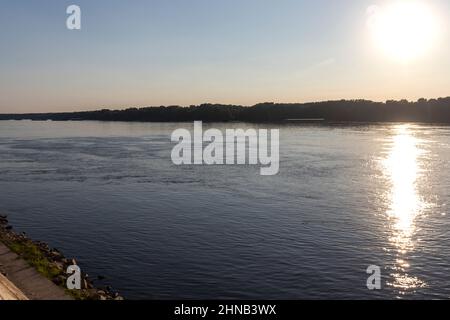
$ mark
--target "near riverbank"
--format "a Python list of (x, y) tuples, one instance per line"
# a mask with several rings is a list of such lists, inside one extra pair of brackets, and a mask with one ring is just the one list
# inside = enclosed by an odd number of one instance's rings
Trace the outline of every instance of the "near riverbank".
[[(67, 267), (71, 265), (77, 265), (76, 259), (69, 259), (56, 249), (51, 248), (45, 243), (29, 239), (24, 233), (20, 234), (16, 233), (8, 223), (7, 216), (0, 215), (0, 276), (0, 288), (3, 288), (4, 299), (31, 300), (124, 300), (118, 293), (112, 292), (111, 288), (97, 288), (84, 272), (81, 276), (81, 284), (82, 288), (79, 290), (68, 290), (66, 286), (67, 278), (71, 275), (66, 273)], [(0, 297), (2, 293), (0, 289)]]

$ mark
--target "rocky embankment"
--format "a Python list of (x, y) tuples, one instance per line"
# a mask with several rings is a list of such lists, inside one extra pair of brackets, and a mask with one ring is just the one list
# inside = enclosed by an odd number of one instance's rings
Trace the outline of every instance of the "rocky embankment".
[(8, 222), (7, 216), (0, 214), (0, 241), (23, 259), (40, 273), (62, 288), (64, 288), (69, 295), (76, 299), (85, 300), (124, 300), (118, 293), (113, 291), (110, 286), (101, 287), (93, 284), (102, 280), (99, 276), (97, 280), (91, 280), (86, 272), (81, 274), (81, 290), (69, 290), (66, 285), (67, 279), (70, 275), (66, 273), (67, 268), (72, 265), (77, 265), (76, 260), (67, 258), (58, 250), (50, 247), (46, 243), (32, 240), (24, 233), (19, 234), (15, 232)]

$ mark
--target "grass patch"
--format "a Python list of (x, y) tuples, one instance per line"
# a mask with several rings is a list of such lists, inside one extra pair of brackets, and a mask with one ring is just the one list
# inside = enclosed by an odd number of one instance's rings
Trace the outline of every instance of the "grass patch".
[(29, 265), (35, 268), (36, 270), (47, 278), (51, 280), (58, 276), (63, 274), (62, 270), (55, 266), (54, 263), (49, 260), (36, 245), (30, 242), (17, 242), (13, 243), (7, 244), (10, 249), (17, 254), (27, 261)]
[[(53, 281), (57, 276), (62, 276), (66, 277), (64, 270), (60, 269), (52, 260), (48, 258), (40, 248), (30, 240), (16, 240), (3, 237), (0, 233), (0, 242), (2, 242), (12, 251), (18, 255), (27, 262), (30, 266), (34, 268), (41, 274), (51, 281)], [(86, 290), (68, 290), (65, 285), (65, 283), (60, 283), (59, 287), (63, 288), (66, 293), (77, 300), (87, 300), (92, 298)]]

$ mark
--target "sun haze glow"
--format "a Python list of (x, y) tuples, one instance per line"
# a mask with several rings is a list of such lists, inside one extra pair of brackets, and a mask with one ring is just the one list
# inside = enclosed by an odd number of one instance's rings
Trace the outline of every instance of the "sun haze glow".
[(125, 1), (97, 0), (62, 1), (77, 4), (81, 9), (82, 30), (68, 30), (66, 24), (66, 6), (59, 1), (22, 0), (18, 1), (0, 1), (0, 113), (24, 113), (72, 111), (170, 105), (186, 106), (207, 103), (251, 105), (266, 101), (289, 103), (350, 99), (364, 99), (378, 101), (446, 97), (450, 95), (450, 0), (322, 0), (318, 1), (236, 0), (211, 1), (203, 0), (134, 0), (132, 7)]
[(422, 56), (429, 51), (435, 42), (438, 35), (438, 24), (437, 17), (428, 5), (422, 1), (410, 0), (402, 0), (389, 3), (383, 6), (372, 6), (368, 8), (369, 20), (369, 26), (375, 45), (391, 58), (395, 59), (401, 62), (409, 62)]

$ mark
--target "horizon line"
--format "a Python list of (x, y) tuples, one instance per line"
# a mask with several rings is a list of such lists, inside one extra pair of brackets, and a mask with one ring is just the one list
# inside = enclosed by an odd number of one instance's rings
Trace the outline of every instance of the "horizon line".
[(416, 103), (422, 100), (428, 101), (444, 99), (449, 99), (450, 95), (433, 98), (420, 98), (416, 100), (409, 100), (405, 98), (401, 99), (387, 99), (383, 101), (378, 101), (364, 98), (344, 99), (346, 98), (338, 99), (322, 100), (302, 102), (280, 102), (268, 101), (256, 103), (252, 105), (225, 103), (221, 103), (205, 102), (197, 104), (185, 105), (174, 104), (160, 105), (130, 106), (118, 108), (110, 107), (93, 107), (93, 109), (88, 109), (72, 111), (52, 111), (36, 112), (6, 113), (0, 113), (0, 115), (24, 115), (55, 114), (80, 113), (89, 112), (93, 112), (105, 110), (114, 111), (125, 111), (131, 109), (162, 108), (177, 107), (183, 108), (198, 107), (207, 105), (226, 106), (231, 106), (247, 108), (251, 108), (260, 105), (268, 104), (277, 105), (301, 105), (316, 104), (334, 102), (354, 102), (363, 101), (367, 102), (385, 104), (389, 102), (399, 102)]

